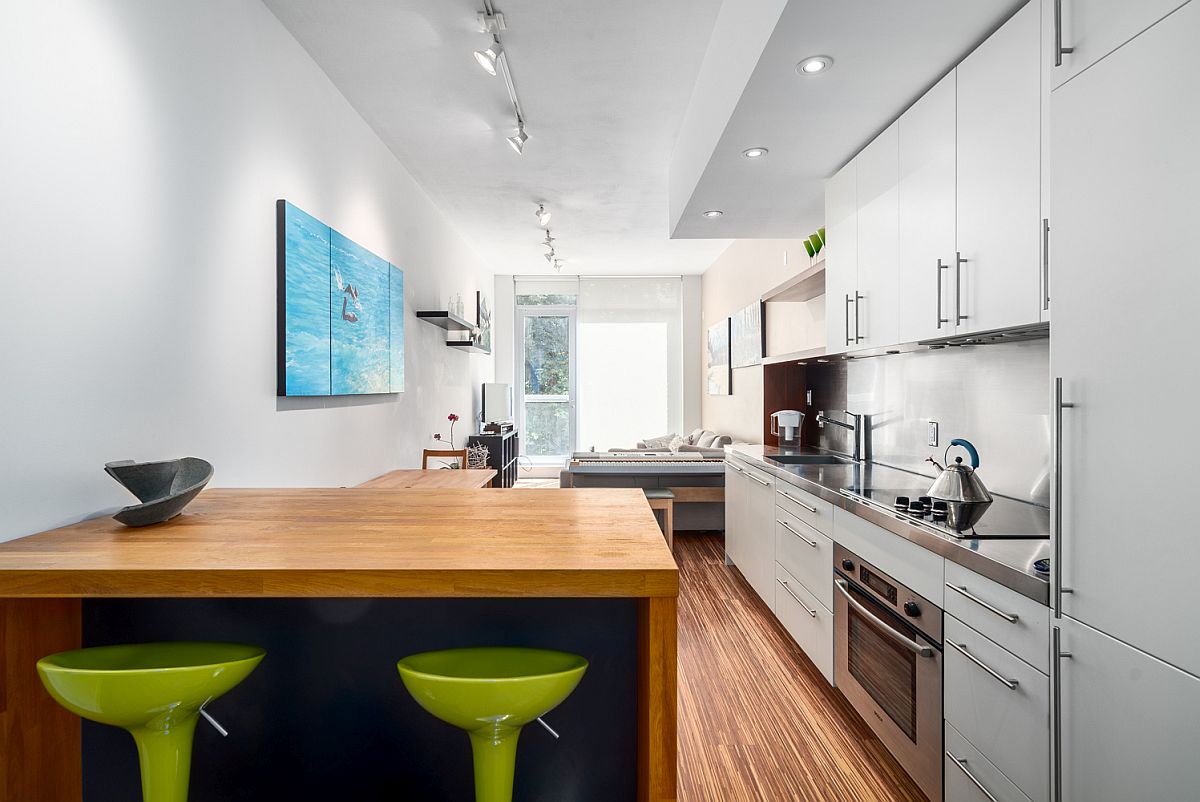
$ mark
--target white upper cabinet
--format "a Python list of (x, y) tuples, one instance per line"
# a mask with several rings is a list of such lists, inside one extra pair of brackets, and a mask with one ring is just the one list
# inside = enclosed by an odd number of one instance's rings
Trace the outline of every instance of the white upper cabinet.
[(950, 266), (957, 282), (947, 317), (959, 321), (958, 332), (984, 331), (1031, 323), (1040, 320), (1042, 221), (1040, 210), (1041, 132), (1040, 4), (1030, 2), (960, 64), (957, 71), (957, 248), (962, 258)]
[(827, 247), (826, 252), (826, 342), (829, 354), (843, 352), (855, 345), (853, 329), (858, 275), (858, 218), (856, 161), (852, 161), (826, 182), (825, 202)]
[[(1195, 516), (1181, 483), (1194, 474), (1196, 437), (1189, 404), (1200, 394), (1200, 372), (1196, 365), (1196, 300), (1200, 295), (1200, 271), (1196, 267), (1197, 188), (1200, 182), (1200, 5), (1193, 1), (1053, 93), (1051, 195), (1054, 212), (1051, 243), (1052, 289), (1056, 299), (1050, 357), (1053, 376), (1062, 377), (1066, 402), (1075, 405), (1063, 411), (1059, 547), (1063, 557), (1059, 580), (1074, 591), (1063, 598), (1064, 613), (1188, 671), (1200, 674), (1200, 638), (1179, 628), (1187, 611), (1200, 607), (1200, 584), (1195, 579), (1200, 550)], [(1150, 436), (1141, 459), (1120, 437), (1138, 426), (1142, 416), (1170, 423)]]
[(920, 99), (901, 117), (898, 124), (899, 234), (899, 253), (898, 322), (900, 342), (911, 342), (953, 334), (956, 324), (951, 315), (953, 292), (953, 269), (956, 247), (956, 72), (951, 72)]
[(1187, 0), (1046, 0), (1051, 43), (1048, 61), (1052, 70), (1051, 74), (1052, 86), (1056, 88), (1128, 42), (1173, 11), (1186, 4)]
[(899, 236), (898, 207), (898, 123), (893, 123), (864, 149), (857, 157), (858, 275), (854, 328), (858, 347), (866, 348), (890, 345), (898, 342)]

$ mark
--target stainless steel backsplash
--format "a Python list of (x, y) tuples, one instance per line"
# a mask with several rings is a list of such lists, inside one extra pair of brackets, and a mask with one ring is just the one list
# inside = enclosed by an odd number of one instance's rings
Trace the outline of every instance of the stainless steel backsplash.
[[(936, 469), (924, 460), (932, 455), (941, 463), (946, 447), (954, 437), (969, 439), (981, 454), (980, 477), (992, 492), (1048, 506), (1050, 490), (1050, 394), (1048, 338), (1024, 342), (958, 347), (868, 358), (807, 368), (807, 381), (813, 392), (813, 405), (806, 407), (806, 435), (816, 434), (818, 446), (844, 452), (852, 450), (850, 432), (829, 425), (819, 430), (812, 424), (819, 410), (847, 410), (870, 415), (873, 461), (935, 477)], [(928, 421), (939, 423), (939, 447), (926, 446)]]

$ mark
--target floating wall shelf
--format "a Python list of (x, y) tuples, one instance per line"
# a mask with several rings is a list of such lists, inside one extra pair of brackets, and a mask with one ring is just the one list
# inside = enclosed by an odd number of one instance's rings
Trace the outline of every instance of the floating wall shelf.
[(765, 302), (804, 302), (825, 294), (825, 260), (823, 256), (807, 268), (790, 279), (763, 294), (761, 300)]
[(444, 310), (428, 310), (416, 312), (417, 318), (427, 321), (448, 331), (461, 331), (470, 332), (475, 328), (475, 324)]
[(478, 347), (473, 340), (447, 340), (445, 345), (451, 346), (468, 353), (490, 354), (492, 351)]

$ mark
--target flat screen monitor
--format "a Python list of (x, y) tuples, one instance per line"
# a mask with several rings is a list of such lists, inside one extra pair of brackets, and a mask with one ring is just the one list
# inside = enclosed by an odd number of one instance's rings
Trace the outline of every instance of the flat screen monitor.
[(482, 397), (483, 419), (485, 423), (508, 422), (513, 419), (512, 386), (506, 383), (484, 383)]

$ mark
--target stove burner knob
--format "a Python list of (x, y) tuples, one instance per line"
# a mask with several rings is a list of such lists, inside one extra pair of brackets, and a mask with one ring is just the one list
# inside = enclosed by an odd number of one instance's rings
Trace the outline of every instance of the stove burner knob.
[(854, 571), (854, 562), (848, 559), (844, 559), (842, 562), (842, 569), (846, 571)]
[(919, 617), (921, 614), (921, 608), (915, 601), (906, 601), (903, 607), (906, 614), (911, 617)]

